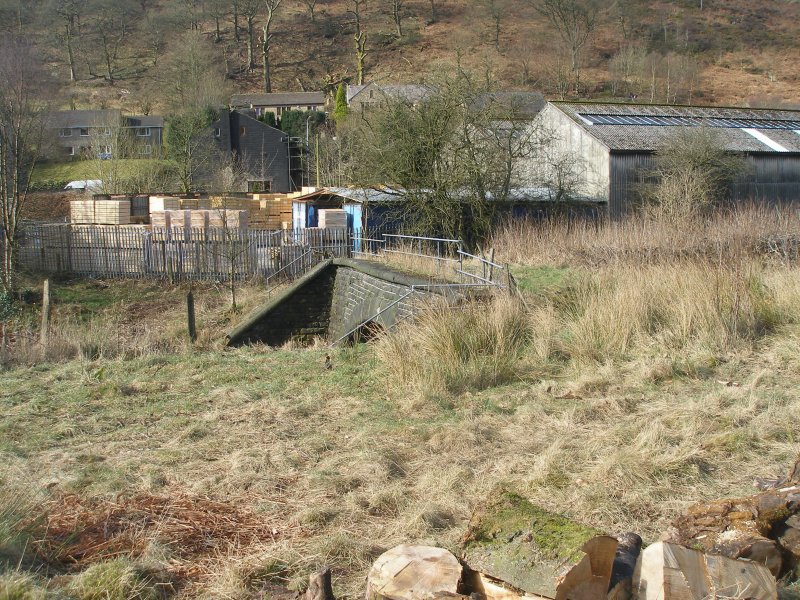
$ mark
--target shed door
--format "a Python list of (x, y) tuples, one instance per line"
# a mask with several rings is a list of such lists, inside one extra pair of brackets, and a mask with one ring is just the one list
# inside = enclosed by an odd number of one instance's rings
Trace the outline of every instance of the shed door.
[(352, 232), (353, 240), (353, 252), (360, 252), (362, 248), (361, 232), (362, 228), (362, 205), (357, 203), (352, 204), (342, 205), (347, 217), (347, 227), (350, 232)]
[(306, 203), (296, 202), (292, 204), (293, 222), (293, 229), (302, 229), (306, 227)]

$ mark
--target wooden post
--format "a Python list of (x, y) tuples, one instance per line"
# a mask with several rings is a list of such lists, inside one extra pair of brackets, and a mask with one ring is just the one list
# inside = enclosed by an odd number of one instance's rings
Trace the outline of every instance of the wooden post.
[(188, 329), (189, 336), (192, 343), (195, 343), (197, 338), (196, 328), (195, 309), (193, 293), (191, 287), (187, 295), (187, 307)]
[(495, 258), (495, 249), (491, 247), (489, 256), (488, 275), (488, 280), (493, 281), (494, 260)]
[(49, 334), (50, 316), (51, 309), (50, 286), (49, 279), (45, 279), (43, 285), (42, 308), (42, 318), (40, 336), (40, 342), (43, 348), (47, 348)]

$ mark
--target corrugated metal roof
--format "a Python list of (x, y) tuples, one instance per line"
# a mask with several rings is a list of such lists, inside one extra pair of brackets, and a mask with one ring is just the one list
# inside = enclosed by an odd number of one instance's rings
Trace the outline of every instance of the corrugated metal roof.
[[(555, 101), (550, 104), (564, 113), (611, 150), (624, 151), (654, 151), (663, 145), (674, 133), (676, 129), (707, 124), (715, 128), (728, 151), (739, 152), (800, 152), (800, 134), (792, 128), (800, 118), (800, 111), (776, 109), (765, 109), (600, 103), (587, 103)], [(675, 124), (670, 123), (670, 117), (676, 118)]]
[[(322, 196), (338, 196), (348, 201), (360, 203), (392, 203), (402, 200), (406, 193), (404, 189), (388, 188), (381, 189), (365, 188), (330, 187), (320, 189), (314, 192), (294, 198), (293, 201), (304, 202), (314, 200)], [(544, 187), (523, 187), (510, 189), (507, 200), (511, 202), (541, 202), (551, 200), (555, 195), (551, 189)], [(583, 201), (591, 203), (600, 203), (597, 199), (586, 197), (575, 197), (572, 201)], [(489, 200), (493, 199), (489, 194)]]
[(325, 101), (325, 94), (322, 92), (277, 92), (279, 93), (261, 94), (236, 94), (231, 96), (231, 105), (235, 107), (267, 107), (324, 105)]

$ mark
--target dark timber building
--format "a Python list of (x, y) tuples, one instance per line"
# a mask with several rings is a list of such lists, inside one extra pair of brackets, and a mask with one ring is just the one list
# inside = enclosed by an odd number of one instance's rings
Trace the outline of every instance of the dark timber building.
[(290, 139), (286, 133), (263, 123), (250, 114), (238, 111), (222, 110), (218, 120), (212, 124), (214, 134), (221, 151), (233, 153), (246, 173), (247, 189), (241, 191), (285, 193), (299, 190), (304, 184), (304, 144), (299, 140)]
[(653, 170), (655, 153), (679, 128), (696, 127), (710, 127), (719, 131), (719, 137), (726, 150), (743, 155), (752, 167), (733, 185), (733, 200), (752, 200), (770, 202), (800, 201), (800, 111), (789, 110), (574, 102), (549, 102), (536, 119), (536, 124), (554, 136), (555, 155), (573, 158), (579, 187), (577, 193), (587, 198), (607, 202), (610, 215), (615, 218), (621, 215), (637, 200), (642, 183)]

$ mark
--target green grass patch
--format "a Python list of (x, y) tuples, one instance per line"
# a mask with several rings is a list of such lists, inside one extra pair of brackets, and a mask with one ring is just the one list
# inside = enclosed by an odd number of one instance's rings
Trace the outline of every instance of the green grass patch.
[(510, 268), (520, 290), (526, 293), (541, 295), (551, 293), (565, 287), (569, 284), (573, 270), (565, 268), (546, 266), (532, 266), (512, 265)]

